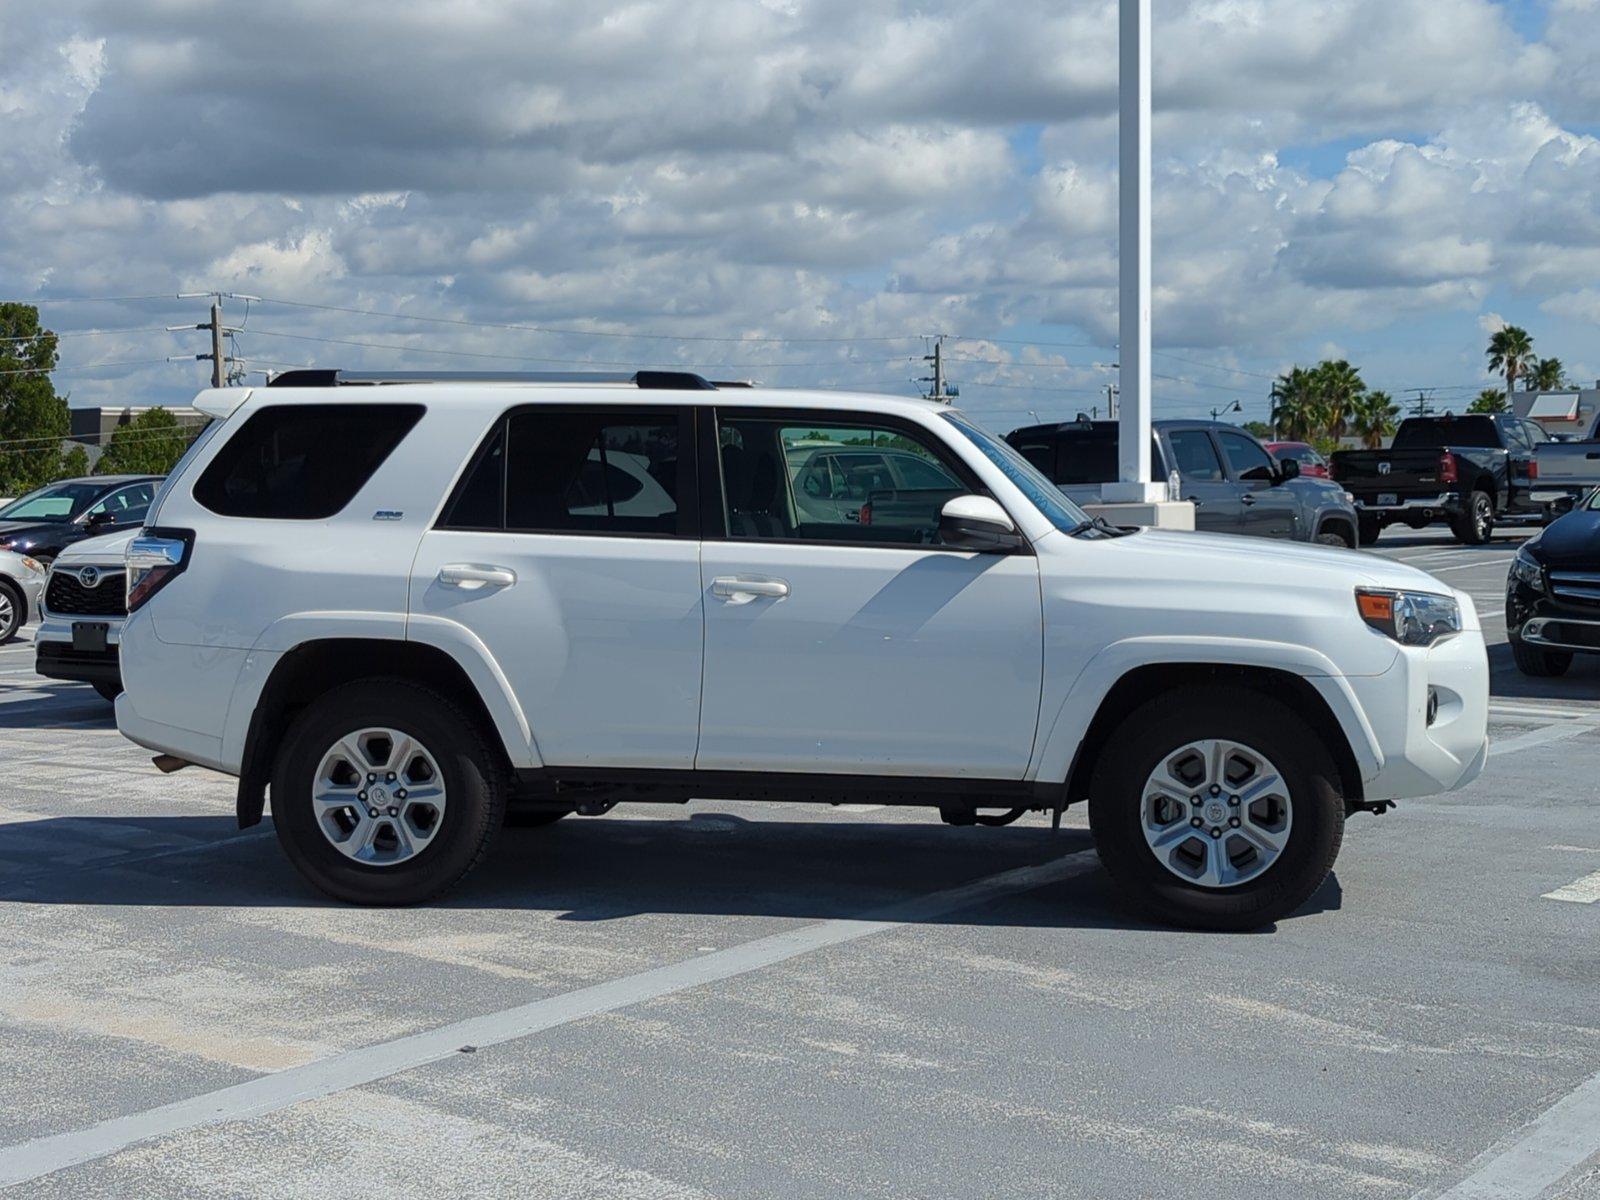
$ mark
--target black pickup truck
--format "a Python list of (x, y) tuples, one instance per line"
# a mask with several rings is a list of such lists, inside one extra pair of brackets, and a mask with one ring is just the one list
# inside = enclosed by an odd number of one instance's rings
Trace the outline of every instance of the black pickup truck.
[(1355, 499), (1361, 545), (1374, 543), (1385, 526), (1398, 523), (1417, 529), (1437, 521), (1447, 522), (1460, 542), (1476, 545), (1487, 542), (1497, 522), (1545, 522), (1560, 510), (1548, 497), (1534, 498), (1538, 473), (1533, 448), (1550, 437), (1537, 423), (1505, 413), (1413, 417), (1402, 422), (1388, 450), (1337, 451), (1331, 458), (1331, 474)]

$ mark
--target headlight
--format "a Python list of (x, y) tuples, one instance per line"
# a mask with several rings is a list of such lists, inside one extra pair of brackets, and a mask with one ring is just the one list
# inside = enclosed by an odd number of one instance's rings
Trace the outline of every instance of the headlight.
[(1404, 645), (1426, 646), (1461, 631), (1460, 606), (1454, 598), (1433, 593), (1389, 590), (1356, 589), (1356, 600), (1359, 613), (1367, 624)]
[(1545, 591), (1544, 575), (1541, 565), (1522, 549), (1518, 553), (1510, 567), (1510, 574), (1512, 578), (1535, 590)]

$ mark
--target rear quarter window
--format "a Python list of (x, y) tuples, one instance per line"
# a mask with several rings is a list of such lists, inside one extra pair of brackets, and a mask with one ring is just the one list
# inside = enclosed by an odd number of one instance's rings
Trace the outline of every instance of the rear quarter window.
[(205, 468), (193, 489), (196, 502), (221, 516), (312, 521), (329, 517), (344, 509), (425, 412), (422, 405), (382, 404), (296, 404), (264, 407), (255, 411)]

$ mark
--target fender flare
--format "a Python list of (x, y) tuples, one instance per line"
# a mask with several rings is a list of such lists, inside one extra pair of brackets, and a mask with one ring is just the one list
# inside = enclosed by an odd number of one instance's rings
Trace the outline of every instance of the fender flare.
[(1314, 649), (1299, 644), (1241, 638), (1148, 636), (1125, 639), (1109, 644), (1085, 664), (1060, 705), (1036, 755), (1030, 778), (1043, 783), (1065, 783), (1084, 737), (1105, 699), (1120, 680), (1137, 668), (1165, 665), (1213, 665), (1232, 668), (1258, 668), (1281, 671), (1303, 678), (1324, 699), (1344, 735), (1364, 781), (1374, 777), (1384, 762), (1379, 742), (1353, 689), (1331, 660)]

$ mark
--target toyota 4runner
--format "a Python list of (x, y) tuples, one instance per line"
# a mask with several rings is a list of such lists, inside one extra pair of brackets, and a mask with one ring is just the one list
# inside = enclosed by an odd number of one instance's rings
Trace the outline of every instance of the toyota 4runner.
[(130, 551), (118, 726), (169, 770), (192, 762), (238, 777), (239, 824), (259, 822), (268, 797), (283, 850), (313, 885), (361, 904), (421, 902), (462, 878), (507, 819), (536, 824), (625, 802), (715, 797), (929, 805), (957, 824), (1086, 804), (1099, 853), (1119, 888), (1162, 919), (1215, 929), (1260, 926), (1302, 905), (1332, 869), (1347, 814), (1465, 785), (1486, 760), (1487, 661), (1472, 600), (1415, 568), (1332, 549), (1113, 527), (1086, 517), (1015, 450), (954, 409), (913, 399), (713, 386), (695, 376), (413, 378), (295, 371), (264, 388), (202, 391), (195, 406), (215, 419), (166, 482)]

